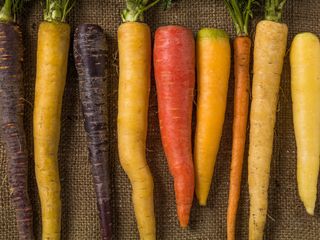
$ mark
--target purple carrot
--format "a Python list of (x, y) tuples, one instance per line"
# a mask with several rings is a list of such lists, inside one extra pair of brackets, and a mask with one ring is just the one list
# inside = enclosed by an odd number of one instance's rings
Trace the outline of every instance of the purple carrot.
[(22, 33), (12, 17), (12, 10), (17, 10), (14, 4), (18, 4), (18, 1), (10, 1), (6, 0), (0, 12), (0, 90), (0, 122), (1, 128), (0, 132), (1, 138), (5, 148), (8, 160), (8, 176), (10, 191), (11, 202), (15, 210), (18, 231), (20, 240), (30, 240), (34, 239), (33, 230), (33, 219), (32, 208), (28, 194), (27, 179), (28, 181), (28, 153), (23, 120), (24, 110), (23, 73), (22, 67), (23, 55)]
[(98, 210), (100, 219), (101, 235), (103, 240), (111, 239), (111, 218), (110, 195), (110, 177), (107, 152), (108, 148), (107, 141), (107, 115), (106, 102), (107, 94), (106, 90), (107, 76), (106, 72), (107, 58), (107, 47), (106, 38), (101, 27), (89, 24), (83, 24), (76, 29), (74, 41), (74, 53), (77, 71), (79, 76), (79, 81), (80, 95), (89, 151), (89, 158), (91, 162), (93, 179), (96, 193)]

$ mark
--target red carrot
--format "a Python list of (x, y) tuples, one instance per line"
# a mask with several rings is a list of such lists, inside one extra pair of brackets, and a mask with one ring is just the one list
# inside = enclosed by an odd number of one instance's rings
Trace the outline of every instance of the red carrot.
[(154, 58), (155, 76), (157, 89), (160, 126), (163, 147), (169, 164), (170, 171), (174, 178), (174, 184), (176, 197), (177, 211), (181, 227), (187, 227), (194, 194), (194, 171), (192, 157), (191, 130), (192, 112), (192, 107), (194, 94), (195, 74), (195, 44), (193, 35), (191, 31), (183, 27), (177, 26), (165, 26), (158, 29), (155, 35)]

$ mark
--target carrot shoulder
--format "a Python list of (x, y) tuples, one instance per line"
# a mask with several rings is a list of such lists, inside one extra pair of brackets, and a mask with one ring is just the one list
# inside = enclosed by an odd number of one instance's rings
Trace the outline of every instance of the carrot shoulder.
[(169, 166), (170, 171), (174, 178), (174, 185), (176, 197), (177, 212), (181, 227), (188, 226), (190, 211), (192, 204), (194, 192), (194, 173), (192, 157), (191, 140), (191, 132), (192, 110), (194, 92), (195, 76), (195, 47), (194, 38), (192, 32), (184, 27), (176, 26), (166, 26), (158, 28), (155, 35), (154, 54), (154, 63), (158, 100), (159, 118), (162, 142)]
[(216, 158), (220, 143), (225, 115), (229, 76), (230, 70), (231, 53), (229, 39), (228, 35), (223, 30), (205, 28), (199, 31), (197, 37), (197, 74), (198, 80), (197, 119), (194, 153), (196, 186), (196, 194), (200, 205), (206, 205), (207, 200), (211, 184)]

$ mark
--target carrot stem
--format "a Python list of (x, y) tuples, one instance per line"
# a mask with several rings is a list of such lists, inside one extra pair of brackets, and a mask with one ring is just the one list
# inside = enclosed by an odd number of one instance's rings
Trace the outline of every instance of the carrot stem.
[(70, 11), (74, 6), (76, 2), (76, 0), (46, 0), (46, 6), (44, 10), (44, 19), (45, 21), (54, 22), (65, 22), (67, 16)]
[(0, 21), (5, 22), (11, 22), (13, 20), (12, 15), (12, 1), (10, 0), (6, 0), (2, 8), (1, 7), (0, 16)]
[(148, 4), (149, 0), (127, 0), (126, 5), (126, 9), (122, 10), (121, 17), (123, 22), (135, 22), (139, 21), (143, 22), (144, 20), (144, 12), (145, 12), (156, 5), (162, 1), (164, 6), (164, 10), (167, 10), (172, 4), (173, 0), (156, 0)]
[(282, 11), (286, 2), (286, 0), (266, 0), (265, 5), (265, 19), (268, 20), (276, 22), (281, 22), (282, 16)]
[(250, 0), (246, 1), (242, 0), (239, 1), (235, 0), (224, 0), (225, 3), (231, 17), (235, 26), (236, 30), (238, 36), (248, 36), (248, 30), (249, 20), (251, 16), (252, 18), (252, 7), (254, 4), (258, 4), (257, 0)]

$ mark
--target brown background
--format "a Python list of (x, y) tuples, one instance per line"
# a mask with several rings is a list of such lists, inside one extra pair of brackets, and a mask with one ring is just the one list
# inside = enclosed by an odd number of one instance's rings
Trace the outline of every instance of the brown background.
[[(186, 230), (179, 229), (176, 218), (172, 179), (169, 175), (161, 145), (157, 115), (157, 106), (154, 79), (152, 82), (149, 112), (148, 159), (155, 181), (155, 203), (158, 239), (226, 239), (226, 212), (227, 206), (229, 170), (231, 154), (231, 136), (233, 109), (233, 75), (231, 75), (226, 118), (220, 151), (218, 157), (207, 208), (201, 208), (194, 202), (191, 219), (190, 228)], [(63, 105), (61, 142), (59, 154), (63, 209), (62, 226), (62, 239), (82, 240), (91, 239), (99, 239), (99, 228), (95, 200), (87, 155), (86, 143), (79, 103), (78, 83), (72, 55), (70, 52), (69, 70)], [(320, 238), (320, 207), (316, 208), (315, 218), (306, 214), (297, 194), (295, 162), (295, 145), (293, 132), (290, 91), (290, 73), (289, 62), (287, 56), (283, 73), (275, 134), (276, 135), (270, 182), (268, 221), (266, 229), (266, 239), (298, 239), (311, 240)], [(109, 80), (108, 84), (109, 130), (109, 158), (112, 171), (112, 184), (113, 226), (114, 239), (139, 239), (131, 205), (131, 188), (128, 180), (119, 164), (117, 152), (116, 126), (117, 102), (117, 49), (116, 30), (121, 22), (119, 14), (124, 1), (116, 0), (78, 0), (75, 8), (71, 13), (69, 19), (73, 29), (80, 23), (98, 23), (105, 29), (109, 45)], [(180, 24), (193, 29), (194, 33), (201, 27), (216, 27), (224, 29), (234, 38), (234, 29), (222, 0), (180, 0), (171, 10), (164, 12), (158, 7), (147, 12), (145, 20), (150, 25), (153, 32), (159, 26), (169, 24)], [(38, 240), (41, 233), (38, 195), (34, 175), (32, 143), (32, 106), (34, 95), (35, 63), (37, 29), (42, 17), (42, 11), (38, 0), (34, 0), (27, 8), (21, 22), (24, 38), (25, 50), (25, 83), (26, 99), (31, 103), (26, 105), (25, 126), (27, 132), (30, 151), (30, 175), (29, 179), (30, 193), (34, 207), (35, 232)], [(284, 13), (283, 21), (289, 25), (289, 45), (296, 32), (311, 31), (320, 35), (320, 3), (316, 0), (288, 0)], [(0, 239), (11, 240), (17, 239), (14, 212), (9, 202), (8, 180), (6, 174), (6, 157), (1, 144), (0, 151)], [(248, 210), (247, 163), (245, 162), (242, 194), (238, 216), (237, 233), (238, 239), (247, 239), (248, 229)]]

